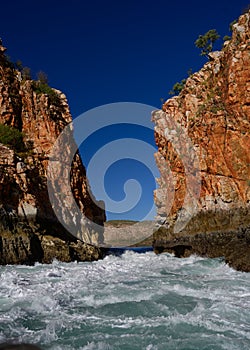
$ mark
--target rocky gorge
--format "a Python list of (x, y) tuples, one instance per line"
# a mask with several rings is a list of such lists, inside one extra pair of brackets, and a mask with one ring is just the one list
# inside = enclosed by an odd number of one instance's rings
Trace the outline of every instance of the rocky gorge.
[(208, 61), (201, 70), (191, 75), (179, 95), (169, 99), (164, 103), (162, 109), (154, 112), (152, 118), (155, 124), (155, 138), (158, 150), (155, 156), (161, 176), (158, 180), (160, 186), (155, 192), (155, 202), (158, 208), (157, 222), (160, 227), (154, 234), (153, 244), (155, 252), (173, 252), (180, 257), (185, 257), (195, 253), (203, 256), (216, 257), (224, 256), (229, 265), (239, 270), (250, 271), (250, 120), (250, 12), (248, 11), (239, 18), (232, 28), (232, 38), (226, 41), (221, 51), (211, 52)]
[[(105, 212), (95, 200), (89, 186), (79, 152), (74, 154), (70, 173), (71, 199), (68, 199), (63, 180), (65, 176), (63, 167), (56, 167), (51, 179), (52, 186), (56, 187), (55, 204), (59, 209), (61, 216), (66, 223), (74, 223), (74, 226), (80, 228), (77, 232), (70, 232), (67, 228), (55, 214), (50, 201), (47, 184), (48, 178), (47, 173), (50, 153), (56, 140), (66, 126), (73, 122), (65, 95), (58, 90), (50, 88), (45, 81), (35, 81), (21, 73), (8, 59), (5, 53), (6, 49), (1, 43), (0, 48), (0, 122), (1, 126), (0, 135), (0, 264), (31, 264), (37, 261), (44, 263), (48, 263), (55, 259), (63, 261), (91, 261), (102, 257), (102, 251), (94, 244), (103, 242), (103, 224), (105, 220)], [(72, 135), (68, 135), (66, 142), (62, 145), (59, 158), (63, 159), (74, 150), (75, 146)], [(77, 203), (81, 214), (75, 213), (72, 209), (73, 200)], [(60, 206), (59, 196), (64, 196), (65, 206)], [(94, 230), (89, 222), (96, 223)], [(86, 220), (81, 219), (82, 213)]]
[[(153, 232), (153, 245), (155, 253), (170, 252), (179, 257), (187, 257), (192, 254), (213, 257), (224, 256), (227, 263), (238, 270), (250, 271), (250, 78), (250, 12), (248, 11), (233, 25), (232, 38), (224, 43), (223, 50), (209, 53), (209, 60), (201, 70), (189, 76), (180, 94), (167, 100), (160, 110), (153, 112), (152, 117), (155, 127), (155, 139), (158, 150), (155, 157), (161, 176), (158, 180), (159, 188), (154, 192), (155, 203), (158, 209), (155, 223), (143, 223), (129, 227), (129, 233), (132, 238), (131, 245), (141, 241), (143, 230)], [(76, 146), (72, 136), (72, 128), (65, 134), (55, 158), (50, 155), (62, 131), (73, 122), (66, 97), (61, 91), (49, 87), (46, 82), (33, 80), (21, 72), (7, 59), (5, 47), (0, 44), (0, 264), (32, 264), (36, 262), (49, 263), (54, 259), (65, 261), (92, 261), (103, 257), (107, 248), (98, 248), (106, 243), (127, 245), (127, 241), (121, 239), (124, 232), (124, 226), (106, 224), (106, 237), (104, 233), (105, 212), (104, 203), (96, 201), (91, 191), (79, 152), (74, 153)], [(63, 179), (68, 176), (65, 172), (64, 161), (74, 152), (70, 174), (70, 194)], [(55, 189), (53, 207), (48, 191), (48, 185)], [(55, 167), (48, 178), (49, 163), (62, 164)], [(74, 201), (80, 210), (74, 211)], [(143, 244), (151, 244), (151, 238)], [(9, 139), (4, 139), (5, 134), (10, 135)]]

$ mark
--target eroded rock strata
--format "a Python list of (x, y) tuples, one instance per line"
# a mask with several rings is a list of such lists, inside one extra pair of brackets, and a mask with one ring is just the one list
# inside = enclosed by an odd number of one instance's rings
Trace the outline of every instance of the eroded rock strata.
[(225, 256), (227, 263), (239, 270), (250, 271), (250, 241), (249, 237), (250, 223), (250, 86), (250, 11), (241, 16), (238, 21), (233, 27), (232, 37), (230, 41), (225, 42), (223, 49), (219, 52), (210, 53), (210, 59), (199, 72), (195, 73), (188, 78), (185, 86), (181, 93), (165, 102), (162, 109), (153, 113), (153, 120), (155, 124), (155, 137), (158, 148), (156, 160), (161, 176), (159, 180), (159, 187), (155, 192), (155, 202), (158, 208), (158, 215), (157, 219), (161, 227), (154, 235), (154, 247), (156, 252), (169, 251), (175, 252), (177, 256), (187, 256), (193, 253), (214, 257)]
[[(51, 150), (55, 142), (62, 131), (72, 120), (67, 101), (65, 95), (59, 91), (48, 87), (46, 83), (35, 82), (28, 77), (24, 77), (6, 58), (4, 46), (0, 45), (0, 123), (6, 126), (10, 126), (12, 131), (17, 129), (21, 136), (21, 145), (9, 140), (0, 145), (0, 264), (50, 262), (54, 259), (65, 261), (79, 260), (77, 261), (96, 260), (102, 256), (100, 249), (91, 244), (82, 243), (87, 241), (94, 244), (103, 242), (103, 224), (105, 220), (105, 211), (94, 200), (89, 188), (84, 167), (78, 152), (74, 155), (70, 172), (71, 201), (75, 200), (79, 209), (79, 213), (72, 212), (71, 203), (63, 180), (65, 176), (63, 166), (57, 168), (52, 175), (51, 184), (56, 186), (55, 203), (59, 205), (61, 218), (72, 227), (73, 222), (78, 231), (72, 233), (67, 230), (67, 226), (61, 224), (55, 215), (50, 202), (47, 187), (47, 169)], [(75, 147), (72, 135), (68, 135), (68, 142), (63, 145), (60, 153), (61, 159), (69, 154)], [(97, 224), (94, 228), (87, 222), (93, 222)], [(80, 216), (84, 214), (85, 221)], [(59, 201), (59, 197), (64, 199)]]

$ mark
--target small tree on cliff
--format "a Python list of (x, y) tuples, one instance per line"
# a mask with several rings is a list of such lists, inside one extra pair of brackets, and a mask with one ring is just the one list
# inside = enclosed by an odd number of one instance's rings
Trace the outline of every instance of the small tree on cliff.
[(40, 83), (46, 85), (48, 85), (48, 78), (47, 74), (42, 71), (39, 71), (37, 74), (37, 78)]
[(186, 81), (186, 79), (182, 79), (181, 82), (178, 82), (174, 84), (172, 88), (169, 92), (169, 95), (178, 95), (183, 89), (185, 85)]
[(195, 42), (196, 47), (200, 48), (201, 50), (201, 55), (210, 58), (209, 55), (213, 48), (213, 44), (214, 44), (216, 40), (218, 40), (220, 36), (219, 35), (215, 29), (211, 29), (203, 35), (199, 35), (198, 39)]
[(31, 69), (28, 67), (23, 67), (21, 71), (22, 78), (25, 80), (29, 80), (33, 79), (31, 77)]

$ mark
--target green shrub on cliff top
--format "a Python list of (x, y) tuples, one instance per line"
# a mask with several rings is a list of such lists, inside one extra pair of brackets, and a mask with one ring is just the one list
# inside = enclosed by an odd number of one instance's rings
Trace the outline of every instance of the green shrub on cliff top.
[(13, 127), (2, 124), (0, 124), (0, 143), (1, 143), (9, 147), (18, 152), (21, 152), (25, 150), (25, 146), (23, 140), (23, 133), (21, 132), (17, 129)]
[(47, 75), (43, 71), (39, 71), (37, 74), (37, 81), (34, 81), (33, 84), (34, 91), (38, 94), (46, 94), (50, 96), (55, 95), (56, 95), (56, 93), (48, 84), (48, 79)]
[(215, 29), (211, 29), (203, 35), (199, 35), (198, 39), (195, 42), (196, 47), (201, 49), (201, 55), (203, 56), (207, 56), (209, 59), (209, 54), (212, 50), (213, 48), (213, 44), (221, 37)]
[(52, 95), (56, 94), (52, 88), (46, 83), (45, 83), (38, 81), (34, 81), (33, 84), (34, 91), (38, 94), (46, 94), (50, 96), (51, 95)]
[(178, 95), (183, 89), (185, 85), (186, 81), (186, 79), (182, 79), (182, 81), (180, 82), (175, 83), (173, 87), (172, 86), (172, 90), (168, 93), (171, 95)]
[(45, 72), (40, 71), (37, 75), (38, 80), (37, 81), (33, 81), (33, 89), (38, 95), (45, 94), (49, 97), (49, 102), (57, 106), (61, 106), (61, 102), (59, 97), (55, 90), (51, 88), (48, 84), (48, 78)]

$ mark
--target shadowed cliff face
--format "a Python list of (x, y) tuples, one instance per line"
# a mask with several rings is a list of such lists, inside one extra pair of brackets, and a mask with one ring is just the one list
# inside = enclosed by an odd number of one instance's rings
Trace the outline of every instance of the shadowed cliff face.
[[(53, 250), (51, 246), (56, 246), (55, 239), (60, 251), (60, 244), (65, 245), (68, 256), (59, 260), (69, 261), (80, 254), (84, 258), (84, 252), (79, 253), (80, 245), (86, 250), (88, 246), (76, 241), (76, 237), (83, 240), (87, 239), (94, 244), (103, 242), (103, 232), (102, 227), (105, 220), (105, 211), (92, 201), (93, 196), (90, 191), (86, 177), (86, 173), (78, 152), (74, 155), (70, 176), (71, 189), (75, 200), (81, 212), (85, 217), (98, 224), (94, 229), (81, 219), (80, 215), (71, 211), (71, 203), (67, 201), (66, 191), (63, 182), (59, 180), (64, 176), (63, 167), (59, 167), (51, 181), (57, 190), (56, 196), (65, 196), (64, 205), (60, 210), (65, 222), (74, 222), (79, 229), (71, 235), (64, 226), (59, 223), (50, 204), (47, 187), (47, 170), (50, 152), (59, 135), (72, 120), (65, 95), (56, 89), (49, 89), (48, 92), (41, 91), (33, 80), (24, 80), (21, 75), (6, 58), (4, 47), (0, 45), (0, 123), (6, 125), (17, 128), (23, 135), (23, 142), (24, 146), (21, 151), (7, 145), (0, 144), (0, 224), (1, 228), (0, 257), (0, 263), (18, 262), (18, 257), (8, 260), (9, 243), (16, 245), (16, 249), (22, 250), (20, 242), (14, 243), (23, 239), (30, 243), (30, 235), (35, 237), (36, 244), (40, 243), (41, 253), (38, 252), (38, 260), (47, 262), (60, 255), (58, 251), (53, 257)], [(71, 131), (68, 142), (61, 146), (61, 159), (72, 151), (75, 146)], [(24, 255), (22, 262), (36, 259), (36, 253), (32, 247), (25, 250), (30, 252)], [(91, 247), (92, 253), (86, 253), (91, 258), (85, 259), (90, 260), (100, 257), (99, 249)], [(77, 252), (69, 244), (79, 244)], [(50, 245), (49, 259), (45, 257)]]
[[(238, 21), (233, 27), (232, 39), (224, 44), (222, 51), (211, 53), (209, 62), (198, 72), (189, 77), (184, 88), (179, 95), (166, 101), (162, 110), (153, 113), (153, 120), (155, 124), (155, 137), (158, 148), (155, 158), (161, 174), (159, 181), (159, 188), (155, 192), (155, 202), (158, 208), (158, 221), (163, 227), (154, 235), (156, 249), (163, 250), (170, 246), (165, 242), (177, 239), (178, 244), (182, 244), (181, 237), (189, 237), (189, 243), (184, 243), (192, 246), (190, 235), (217, 233), (238, 232), (240, 228), (247, 228), (250, 223), (250, 152), (250, 11), (240, 17)], [(205, 247), (202, 253), (206, 254)]]

